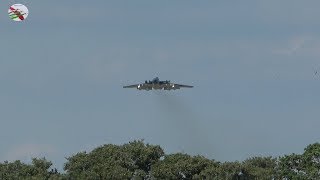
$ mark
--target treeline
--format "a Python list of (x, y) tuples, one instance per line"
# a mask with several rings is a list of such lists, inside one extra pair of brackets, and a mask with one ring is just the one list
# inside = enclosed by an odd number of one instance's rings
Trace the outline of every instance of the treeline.
[(185, 153), (165, 154), (163, 149), (160, 146), (147, 144), (140, 140), (121, 145), (108, 144), (96, 148), (90, 152), (80, 152), (68, 158), (64, 166), (65, 173), (58, 172), (55, 168), (52, 168), (52, 163), (44, 158), (39, 159), (33, 158), (31, 164), (25, 164), (20, 161), (8, 162), (4, 162), (0, 164), (0, 179), (31, 179), (67, 180), (90, 179), (96, 180), (101, 179), (161, 179), (206, 179), (215, 180), (228, 179), (233, 180), (270, 179), (320, 179), (320, 143), (312, 144), (306, 147), (303, 154), (291, 154), (276, 158), (270, 157), (253, 157), (241, 162), (220, 162), (208, 159), (202, 156), (191, 156)]

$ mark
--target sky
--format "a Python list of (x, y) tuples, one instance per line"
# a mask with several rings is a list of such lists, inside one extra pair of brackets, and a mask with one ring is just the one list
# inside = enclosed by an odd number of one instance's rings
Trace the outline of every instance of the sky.
[[(159, 145), (168, 153), (183, 152), (194, 155), (199, 154), (218, 161), (241, 161), (254, 156), (278, 156), (294, 153), (301, 153), (307, 145), (319, 141), (320, 71), (320, 2), (315, 0), (302, 1), (298, 0), (268, 1), (245, 0), (240, 2), (204, 0), (200, 1), (182, 0), (167, 0), (157, 1), (141, 0), (131, 1), (107, 0), (88, 1), (82, 0), (74, 1), (13, 0), (0, 2), (0, 138), (0, 161), (18, 159), (29, 163), (32, 157), (45, 157), (53, 162), (61, 170), (67, 158), (80, 151), (87, 151), (104, 144), (123, 144), (135, 140), (143, 139), (147, 143)], [(160, 91), (140, 91), (133, 89), (123, 89), (122, 86), (139, 83), (152, 79), (157, 76), (162, 80), (196, 86), (192, 88), (166, 92)], [(9, 6), (20, 2), (29, 8), (29, 17), (24, 22), (15, 22), (9, 19), (7, 13)]]

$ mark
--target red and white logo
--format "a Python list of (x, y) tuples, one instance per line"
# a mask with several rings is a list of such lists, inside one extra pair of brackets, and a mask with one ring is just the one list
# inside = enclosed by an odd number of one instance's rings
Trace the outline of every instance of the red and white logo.
[(26, 19), (29, 13), (28, 8), (22, 4), (15, 4), (11, 6), (10, 7), (8, 10), (8, 14), (10, 18), (11, 19), (15, 21), (22, 21)]

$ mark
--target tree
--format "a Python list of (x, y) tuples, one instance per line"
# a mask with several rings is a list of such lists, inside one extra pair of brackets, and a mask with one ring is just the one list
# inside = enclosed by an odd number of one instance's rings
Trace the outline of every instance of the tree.
[(49, 171), (49, 169), (52, 165), (52, 163), (44, 158), (39, 159), (35, 158), (32, 159), (32, 164), (29, 165), (22, 162), (18, 160), (10, 163), (6, 160), (5, 162), (0, 164), (0, 179), (12, 180), (19, 179), (45, 179), (49, 180), (62, 179), (62, 175), (55, 170), (54, 170)]
[(221, 164), (218, 171), (218, 179), (230, 179), (235, 180), (239, 179), (242, 172), (241, 165), (241, 163), (237, 161), (233, 162), (226, 162)]
[(278, 173), (280, 177), (280, 178), (299, 179), (306, 179), (305, 173), (302, 162), (302, 156), (297, 154), (292, 153), (294, 154), (284, 156), (279, 158)]
[(286, 155), (282, 157), (279, 158), (278, 173), (280, 178), (299, 179), (320, 179), (320, 145), (319, 143), (316, 143), (309, 145), (304, 149), (304, 153), (300, 155), (301, 154), (296, 154)]
[(181, 153), (175, 153), (177, 154), (166, 155), (162, 161), (160, 161), (153, 166), (152, 169), (151, 173), (153, 178), (160, 179), (183, 179), (202, 178), (200, 179), (207, 178), (205, 177), (209, 174), (200, 173), (203, 171), (207, 168), (210, 168), (218, 166), (218, 163), (214, 162), (213, 160), (209, 160), (205, 158), (202, 156), (195, 156), (193, 157), (189, 155)]
[(306, 173), (308, 179), (320, 179), (320, 143), (313, 143), (315, 144), (308, 145), (304, 150), (304, 152), (302, 156), (303, 158), (303, 162), (304, 170)]
[(248, 178), (255, 179), (264, 179), (268, 180), (272, 179), (276, 177), (276, 172), (277, 160), (276, 158), (268, 157), (255, 157), (247, 159), (242, 163), (242, 165), (243, 176), (245, 176)]
[(193, 156), (183, 153), (178, 153), (165, 155), (163, 149), (159, 146), (146, 144), (141, 140), (121, 145), (106, 144), (98, 147), (89, 152), (80, 152), (68, 158), (63, 169), (67, 172), (61, 175), (56, 169), (51, 169), (52, 163), (44, 158), (33, 158), (31, 164), (25, 164), (18, 160), (13, 162), (6, 161), (0, 164), (0, 179), (12, 180), (19, 179), (33, 180), (38, 179), (50, 180), (97, 179), (126, 179), (135, 180), (168, 179), (191, 179), (230, 180), (283, 179), (320, 179), (320, 143), (311, 144), (307, 146), (302, 154), (295, 154), (285, 155), (279, 158), (265, 157), (255, 157), (249, 158), (242, 162), (226, 162), (222, 163), (211, 160), (199, 155)]
[(144, 141), (133, 141), (123, 145), (114, 145), (110, 144), (101, 146), (88, 153), (85, 152), (79, 153), (71, 157), (67, 158), (68, 162), (66, 163), (64, 168), (67, 172), (67, 177), (73, 179), (132, 179), (130, 178), (139, 179), (143, 179), (149, 177), (149, 171), (154, 163), (158, 162), (160, 158), (164, 155), (164, 153), (160, 146), (156, 146), (142, 143)]

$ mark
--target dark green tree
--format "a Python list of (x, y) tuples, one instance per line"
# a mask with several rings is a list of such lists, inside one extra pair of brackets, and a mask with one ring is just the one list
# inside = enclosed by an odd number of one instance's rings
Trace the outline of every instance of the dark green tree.
[(278, 173), (279, 178), (298, 179), (306, 179), (306, 174), (304, 170), (303, 163), (303, 159), (302, 155), (295, 154), (293, 153), (293, 154), (284, 156), (279, 158)]
[(298, 179), (320, 179), (320, 143), (316, 143), (309, 145), (304, 149), (304, 153), (300, 155), (301, 154), (296, 154), (286, 155), (282, 157), (279, 158), (278, 172), (278, 176), (281, 178)]
[(302, 154), (303, 160), (304, 171), (306, 172), (308, 180), (309, 179), (320, 179), (320, 143), (316, 143), (309, 145), (304, 149), (304, 153)]
[(285, 155), (279, 158), (265, 157), (255, 157), (249, 158), (242, 162), (226, 162), (222, 163), (210, 160), (202, 156), (192, 156), (182, 153), (164, 155), (163, 149), (159, 146), (146, 144), (141, 140), (128, 143), (123, 145), (115, 145), (109, 144), (98, 147), (89, 153), (85, 152), (80, 152), (68, 158), (63, 169), (67, 172), (62, 174), (55, 169), (51, 169), (52, 163), (44, 158), (33, 158), (31, 164), (26, 164), (19, 161), (10, 162), (6, 161), (0, 164), (0, 179), (12, 180), (19, 179), (34, 180), (38, 179), (49, 180), (98, 179), (126, 179), (130, 180), (173, 179), (207, 179), (214, 180), (227, 179), (233, 180), (296, 179), (296, 180), (305, 179), (315, 180), (320, 179), (320, 143), (311, 144), (307, 146), (302, 154), (295, 154)]
[(245, 160), (242, 164), (242, 170), (243, 176), (250, 179), (269, 180), (275, 178), (276, 178), (276, 174), (277, 160), (276, 158), (268, 157), (255, 157)]
[(83, 152), (77, 154), (71, 157), (67, 158), (68, 162), (66, 163), (64, 168), (69, 179), (132, 179), (130, 178), (139, 179), (144, 179), (150, 176), (149, 172), (153, 164), (159, 161), (160, 157), (162, 157), (164, 153), (161, 147), (152, 145), (146, 144), (142, 141), (134, 141), (127, 144), (121, 145), (112, 145), (110, 144), (98, 147), (89, 153)]
[(204, 173), (200, 173), (205, 170), (211, 168), (213, 169), (218, 166), (218, 163), (214, 162), (213, 160), (209, 160), (205, 158), (202, 156), (195, 156), (193, 157), (189, 155), (181, 153), (175, 153), (177, 154), (166, 155), (162, 161), (160, 161), (153, 166), (152, 167), (152, 172), (151, 170), (152, 177), (153, 177), (157, 179), (190, 179), (194, 178), (199, 179), (203, 179), (212, 175), (214, 176), (216, 174), (213, 172), (208, 172)]
[(52, 163), (44, 158), (39, 159), (35, 158), (32, 159), (32, 164), (25, 164), (18, 160), (10, 163), (6, 161), (5, 162), (0, 164), (0, 179), (12, 180), (21, 179), (38, 179), (51, 180), (55, 180), (62, 179), (62, 175), (59, 173), (54, 169), (49, 170), (49, 169), (52, 165)]
[(218, 171), (218, 179), (238, 180), (239, 179), (243, 176), (243, 171), (241, 167), (241, 163), (237, 161), (233, 162), (226, 162), (221, 164)]

